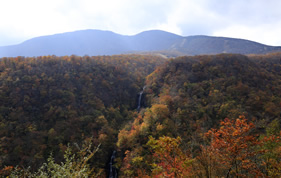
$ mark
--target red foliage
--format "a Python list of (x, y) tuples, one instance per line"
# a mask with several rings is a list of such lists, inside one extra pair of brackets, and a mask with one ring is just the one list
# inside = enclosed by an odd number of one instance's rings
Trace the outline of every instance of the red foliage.
[(211, 139), (210, 147), (209, 145), (207, 149), (213, 153), (213, 157), (220, 166), (219, 169), (223, 170), (224, 176), (230, 176), (228, 175), (239, 176), (246, 176), (253, 175), (258, 176), (262, 175), (255, 161), (255, 159), (260, 152), (254, 148), (262, 143), (255, 136), (250, 134), (251, 130), (255, 127), (253, 123), (247, 121), (244, 116), (241, 116), (235, 120), (226, 119), (220, 123), (220, 129), (213, 129), (209, 130), (205, 135)]

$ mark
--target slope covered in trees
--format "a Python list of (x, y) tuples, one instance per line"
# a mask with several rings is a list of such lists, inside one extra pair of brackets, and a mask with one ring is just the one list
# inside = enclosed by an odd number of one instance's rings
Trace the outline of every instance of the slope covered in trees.
[[(278, 60), (274, 59), (260, 60), (240, 55), (234, 55), (228, 54), (226, 55), (184, 57), (175, 59), (171, 61), (164, 66), (159, 67), (156, 71), (147, 77), (147, 84), (151, 90), (151, 100), (159, 103), (164, 97), (171, 98), (170, 102), (168, 106), (171, 111), (175, 111), (179, 109), (189, 111), (198, 111), (199, 113), (195, 114), (189, 113), (184, 113), (187, 115), (197, 115), (197, 118), (203, 117), (215, 119), (216, 118), (221, 119), (232, 116), (237, 117), (237, 113), (247, 113), (251, 117), (255, 117), (259, 119), (273, 118), (279, 116), (278, 108), (279, 108), (281, 92), (280, 83), (280, 56)], [(204, 116), (200, 115), (199, 109), (201, 111)], [(226, 110), (232, 110), (231, 114)]]
[[(94, 145), (101, 145), (88, 166), (95, 169), (95, 174), (102, 172), (105, 176), (105, 168), (113, 149), (117, 149), (117, 157), (114, 163), (120, 177), (147, 177), (151, 176), (168, 177), (185, 177), (270, 176), (280, 176), (281, 154), (280, 126), (281, 108), (281, 56), (279, 52), (275, 54), (246, 56), (234, 54), (228, 54), (181, 57), (168, 60), (160, 57), (145, 55), (129, 55), (88, 57), (68, 56), (62, 57), (50, 56), (34, 58), (2, 58), (0, 62), (1, 79), (0, 84), (0, 113), (1, 121), (0, 125), (1, 151), (0, 160), (2, 172), (10, 169), (3, 167), (11, 165), (30, 166), (34, 169), (38, 168), (49, 156), (53, 152), (52, 160), (60, 163), (63, 159), (63, 154), (69, 143), (78, 147), (84, 142), (91, 140)], [(136, 105), (139, 93), (145, 84), (144, 94), (148, 107), (142, 108), (137, 112)], [(37, 174), (41, 173), (48, 175), (44, 170), (38, 170)], [(54, 167), (62, 167), (51, 162)]]
[[(224, 55), (182, 57), (173, 59), (158, 68), (151, 74), (147, 76), (146, 85), (147, 98), (150, 102), (150, 107), (142, 110), (132, 123), (128, 124), (124, 129), (119, 132), (117, 144), (125, 157), (121, 169), (123, 174), (127, 176), (137, 176), (146, 171), (146, 175), (161, 175), (166, 170), (166, 176), (184, 175), (183, 170), (189, 170), (188, 165), (198, 167), (202, 166), (196, 174), (204, 177), (209, 175), (209, 177), (218, 176), (227, 176), (227, 167), (232, 169), (234, 163), (228, 162), (225, 168), (217, 168), (220, 164), (201, 162), (209, 159), (207, 154), (216, 154), (209, 149), (219, 149), (223, 148), (230, 151), (231, 145), (237, 141), (234, 141), (223, 146), (214, 148), (211, 143), (210, 148), (205, 146), (209, 144), (204, 138), (205, 133), (212, 128), (217, 128), (219, 123), (226, 118), (246, 118), (255, 123), (255, 127), (251, 126), (245, 126), (248, 133), (266, 134), (266, 129), (268, 124), (274, 122), (279, 122), (274, 126), (280, 131), (281, 97), (281, 77), (280, 72), (281, 62), (280, 54), (248, 57), (243, 55), (223, 54)], [(251, 149), (261, 146), (258, 142), (257, 136), (253, 135), (253, 138), (239, 138), (238, 146), (241, 142), (253, 140), (253, 144)], [(245, 158), (242, 156), (242, 161), (247, 161), (249, 165), (258, 157)], [(269, 174), (261, 164), (255, 163), (255, 166), (261, 166), (257, 169), (265, 174)], [(178, 156), (171, 159), (168, 155), (161, 158), (161, 154), (175, 154)], [(228, 173), (232, 175), (240, 174), (242, 167), (234, 173)], [(230, 130), (231, 134), (243, 132), (244, 129), (238, 131)], [(217, 138), (227, 139), (222, 131), (218, 133), (223, 134)], [(214, 174), (207, 172), (213, 169), (219, 171)], [(230, 125), (235, 125), (234, 121), (225, 121)], [(235, 150), (231, 153), (225, 153), (222, 157), (233, 154)], [(174, 160), (177, 162), (165, 162), (165, 159)], [(153, 147), (154, 153), (149, 151), (149, 147)], [(191, 158), (197, 158), (193, 165)], [(275, 132), (277, 138), (279, 138), (279, 131)], [(241, 154), (248, 154), (242, 149)], [(165, 142), (167, 147), (161, 148)], [(233, 160), (235, 163), (240, 165), (237, 160)], [(182, 148), (178, 148), (180, 142)], [(205, 154), (205, 157), (197, 157)], [(280, 165), (280, 157), (277, 161)], [(216, 136), (218, 134), (211, 132)], [(247, 176), (256, 174), (252, 173)], [(172, 167), (176, 165), (180, 167)], [(244, 169), (241, 173), (245, 173)]]
[(109, 156), (110, 150), (114, 148), (118, 131), (124, 123), (131, 119), (134, 114), (132, 111), (136, 106), (136, 95), (141, 90), (144, 83), (145, 76), (152, 72), (156, 66), (164, 62), (165, 59), (153, 56), (124, 55), (122, 56), (105, 56), (89, 57), (67, 56), (63, 57), (49, 56), (34, 58), (25, 58), (21, 57), (13, 58), (2, 58), (0, 61), (0, 136), (1, 140), (0, 147), (1, 151), (0, 162), (1, 167), (5, 165), (17, 165), (35, 168), (41, 165), (52, 151), (56, 161), (62, 160), (62, 155), (68, 143), (76, 143), (79, 145), (85, 140), (93, 138), (93, 144), (97, 144), (102, 143), (99, 154), (96, 158), (98, 167), (104, 167)]

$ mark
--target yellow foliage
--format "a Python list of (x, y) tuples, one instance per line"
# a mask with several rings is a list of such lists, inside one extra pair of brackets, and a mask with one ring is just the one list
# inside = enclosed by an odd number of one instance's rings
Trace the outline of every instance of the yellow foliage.
[(168, 117), (169, 113), (169, 109), (168, 109), (167, 105), (161, 104), (155, 104), (151, 107), (152, 115), (158, 117), (156, 118), (162, 119)]

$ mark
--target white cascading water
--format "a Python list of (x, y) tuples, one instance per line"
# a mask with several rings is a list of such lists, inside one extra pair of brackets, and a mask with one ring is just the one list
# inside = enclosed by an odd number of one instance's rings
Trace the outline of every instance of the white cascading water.
[(140, 111), (141, 105), (142, 96), (145, 88), (147, 87), (145, 86), (144, 86), (142, 91), (139, 93), (138, 104), (137, 110)]
[(117, 178), (117, 171), (113, 164), (114, 164), (114, 160), (116, 156), (116, 151), (114, 150), (112, 154), (111, 159), (109, 165), (109, 178)]
[[(114, 164), (114, 160), (116, 156), (116, 151), (113, 151), (109, 165), (109, 178), (117, 178), (117, 171), (113, 164)], [(142, 91), (139, 93), (138, 104), (137, 110), (140, 111), (141, 105), (142, 96), (145, 88), (147, 87), (145, 86), (144, 86)]]

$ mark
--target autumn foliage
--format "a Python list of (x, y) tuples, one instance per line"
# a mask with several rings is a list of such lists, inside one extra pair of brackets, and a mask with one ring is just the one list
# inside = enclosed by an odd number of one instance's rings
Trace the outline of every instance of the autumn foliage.
[(59, 162), (63, 160), (63, 154), (67, 147), (67, 144), (81, 143), (85, 140), (92, 138), (95, 145), (102, 143), (101, 148), (95, 158), (99, 161), (91, 162), (103, 170), (107, 161), (105, 158), (109, 157), (112, 149), (114, 149), (118, 131), (123, 125), (133, 118), (136, 105), (136, 95), (140, 91), (144, 84), (145, 76), (152, 72), (156, 66), (165, 62), (165, 59), (156, 56), (142, 55), (117, 55), (115, 56), (96, 56), (92, 57), (88, 56), (61, 56), (63, 57), (53, 56), (3, 58), (0, 59), (0, 168), (4, 168), (6, 165), (30, 167), (35, 169), (48, 159), (50, 152), (53, 152), (54, 159)]
[[(237, 54), (225, 54), (202, 56), (186, 56), (170, 59), (147, 55), (83, 56), (45, 56), (34, 58), (17, 57), (0, 59), (0, 174), (6, 175), (17, 165), (24, 167), (31, 166), (31, 171), (35, 171), (48, 159), (49, 153), (53, 153), (54, 163), (63, 162), (63, 154), (67, 149), (67, 145), (81, 144), (85, 140), (92, 139), (94, 146), (102, 143), (99, 150), (95, 155), (95, 160), (89, 160), (89, 167), (102, 171), (106, 176), (107, 164), (113, 150), (117, 150), (117, 157), (114, 163), (120, 177), (281, 177), (281, 137), (280, 133), (281, 99), (281, 53), (274, 54), (245, 56)], [(138, 93), (146, 86), (143, 92), (143, 105), (137, 111)]]
[(164, 136), (156, 140), (152, 137), (151, 136), (147, 144), (151, 148), (152, 152), (153, 161), (152, 166), (152, 175), (156, 177), (191, 177), (192, 175), (191, 167), (192, 159), (186, 154), (182, 151), (180, 147), (181, 141), (180, 137), (174, 138)]
[(150, 136), (147, 144), (149, 152), (145, 150), (145, 146), (130, 151), (126, 151), (126, 157), (124, 158), (123, 167), (124, 175), (129, 176), (133, 175), (139, 177), (151, 176), (156, 177), (264, 177), (268, 176), (273, 177), (280, 177), (280, 155), (281, 141), (280, 132), (276, 135), (259, 137), (261, 136), (253, 133), (256, 128), (254, 123), (249, 121), (243, 115), (236, 119), (226, 119), (220, 122), (220, 126), (216, 129), (213, 128), (205, 133), (205, 142), (200, 146), (200, 150), (194, 158), (192, 158), (191, 150), (186, 149), (180, 137), (174, 138), (167, 136), (162, 136), (157, 139)]
[[(211, 157), (217, 164), (215, 169), (219, 170), (220, 174), (226, 177), (239, 176), (246, 177), (250, 175), (260, 176), (262, 175), (256, 162), (255, 161), (260, 152), (257, 150), (257, 146), (262, 144), (261, 143), (256, 136), (251, 134), (254, 128), (254, 124), (246, 120), (244, 116), (240, 116), (240, 117), (234, 120), (226, 119), (220, 122), (220, 126), (219, 129), (212, 129), (207, 132), (206, 135), (211, 141), (209, 146), (205, 147), (202, 146), (202, 151), (205, 152), (207, 151), (212, 153)], [(207, 173), (211, 176), (213, 174)], [(202, 160), (204, 158), (198, 158)]]

